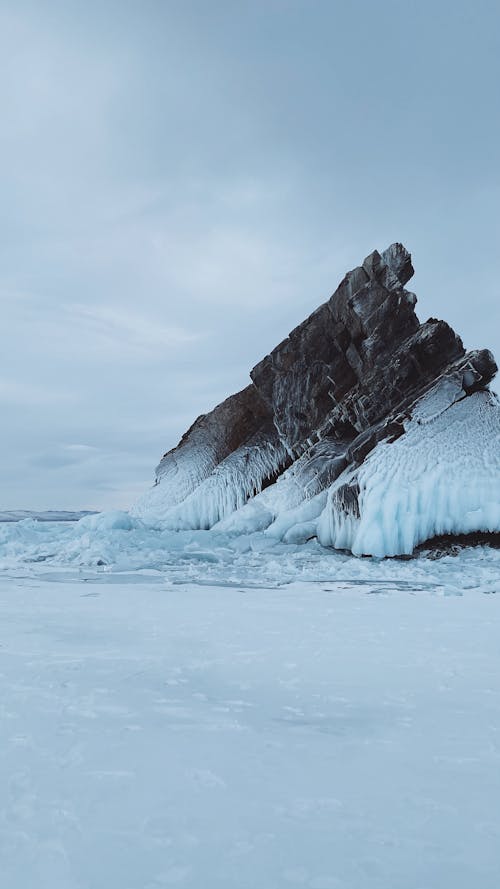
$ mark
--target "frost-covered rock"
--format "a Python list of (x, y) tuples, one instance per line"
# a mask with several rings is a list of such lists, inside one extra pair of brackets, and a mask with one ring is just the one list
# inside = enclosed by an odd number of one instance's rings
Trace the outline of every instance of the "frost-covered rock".
[(404, 288), (413, 273), (410, 255), (400, 243), (379, 254), (376, 250), (360, 266), (347, 274), (331, 298), (300, 325), (250, 372), (252, 384), (194, 422), (177, 447), (165, 454), (157, 469), (156, 485), (142, 497), (131, 512), (147, 523), (170, 529), (215, 529), (236, 534), (265, 529), (268, 536), (295, 543), (317, 536), (323, 544), (379, 557), (409, 553), (419, 544), (439, 534), (500, 531), (500, 404), (487, 388), (497, 369), (492, 354), (486, 350), (465, 353), (461, 340), (446, 323), (432, 318), (421, 325), (415, 313), (416, 296)]
[(419, 409), (405, 425), (405, 434), (393, 443), (381, 442), (368, 456), (359, 468), (338, 479), (328, 492), (328, 501), (317, 522), (317, 536), (322, 544), (350, 550), (355, 554), (370, 554), (378, 557), (412, 553), (416, 546), (436, 536), (451, 534), (469, 534), (474, 531), (495, 532), (500, 529), (500, 404), (495, 396), (486, 390), (456, 400), (448, 407), (434, 405), (434, 392), (424, 397), (422, 405), (430, 413), (420, 414)]

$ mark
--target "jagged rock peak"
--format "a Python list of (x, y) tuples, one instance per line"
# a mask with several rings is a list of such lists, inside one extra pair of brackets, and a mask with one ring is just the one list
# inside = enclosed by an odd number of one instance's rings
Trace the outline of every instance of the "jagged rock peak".
[[(377, 555), (412, 551), (422, 540), (423, 529), (437, 528), (436, 533), (454, 533), (445, 525), (453, 511), (450, 506), (429, 507), (429, 522), (413, 523), (405, 535), (382, 540), (367, 530), (366, 517), (372, 515), (371, 473), (399, 459), (398, 470), (408, 486), (400, 455), (413, 459), (416, 452), (405, 450), (409, 444), (434, 448), (432, 434), (417, 430), (431, 416), (435, 422), (436, 460), (441, 472), (435, 490), (446, 490), (446, 478), (456, 479), (450, 465), (448, 432), (452, 427), (462, 435), (464, 466), (477, 453), (487, 485), (480, 480), (470, 488), (467, 504), (475, 518), (465, 530), (500, 530), (499, 404), (487, 389), (498, 367), (488, 349), (466, 353), (461, 340), (446, 322), (432, 318), (421, 324), (415, 312), (416, 296), (404, 288), (414, 273), (410, 253), (398, 242), (380, 253), (375, 250), (358, 267), (347, 273), (333, 294), (252, 369), (250, 385), (195, 421), (177, 447), (166, 453), (157, 468), (157, 486), (140, 500), (134, 511), (144, 519), (173, 528), (204, 528), (230, 526), (234, 530), (258, 527), (285, 538), (316, 535), (323, 543)], [(411, 495), (419, 511), (423, 508), (417, 497), (425, 485), (421, 478)], [(309, 516), (306, 523), (290, 513)], [(376, 509), (371, 524), (378, 527)], [(390, 472), (384, 477), (389, 489)], [(384, 528), (391, 519), (384, 515)]]

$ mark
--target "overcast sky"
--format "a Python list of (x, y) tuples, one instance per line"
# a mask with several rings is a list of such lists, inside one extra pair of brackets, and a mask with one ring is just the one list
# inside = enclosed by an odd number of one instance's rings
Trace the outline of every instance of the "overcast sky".
[(341, 276), (373, 250), (400, 239), (412, 252), (417, 274), (409, 286), (418, 293), (420, 317), (439, 316), (451, 322), (469, 347), (490, 347), (500, 356), (499, 240), (500, 168), (500, 6), (495, 2), (372, 0), (134, 0), (0, 1), (0, 233), (1, 367), (0, 508), (126, 508), (152, 481), (156, 463), (195, 418), (247, 383), (249, 369), (336, 288)]

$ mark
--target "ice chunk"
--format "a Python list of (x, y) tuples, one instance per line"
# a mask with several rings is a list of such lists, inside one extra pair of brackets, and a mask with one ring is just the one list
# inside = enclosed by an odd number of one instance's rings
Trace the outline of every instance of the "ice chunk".
[(80, 529), (104, 532), (112, 530), (124, 530), (129, 531), (142, 525), (137, 519), (132, 517), (129, 513), (121, 511), (110, 511), (86, 516), (79, 521), (78, 525)]

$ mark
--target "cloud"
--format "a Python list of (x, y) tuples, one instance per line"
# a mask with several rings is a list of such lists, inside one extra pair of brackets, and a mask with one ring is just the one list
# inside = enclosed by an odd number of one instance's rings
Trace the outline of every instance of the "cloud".
[(187, 344), (195, 342), (199, 339), (199, 334), (194, 333), (176, 326), (167, 326), (157, 322), (153, 319), (135, 313), (120, 311), (113, 307), (99, 306), (89, 306), (77, 303), (69, 306), (67, 310), (71, 317), (71, 321), (80, 331), (84, 326), (106, 346), (114, 345), (120, 348), (159, 349), (163, 350), (181, 348)]
[(65, 404), (72, 402), (72, 396), (68, 391), (52, 388), (48, 388), (32, 383), (23, 382), (16, 380), (0, 378), (0, 404), (7, 405), (12, 405), (20, 408), (30, 406), (40, 406), (61, 408)]
[(56, 470), (66, 467), (86, 463), (90, 461), (94, 462), (101, 457), (100, 449), (93, 446), (82, 444), (68, 444), (66, 445), (56, 445), (48, 452), (36, 454), (30, 458), (29, 463), (34, 467), (43, 469)]

